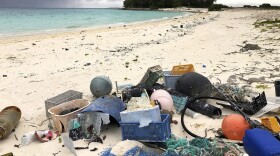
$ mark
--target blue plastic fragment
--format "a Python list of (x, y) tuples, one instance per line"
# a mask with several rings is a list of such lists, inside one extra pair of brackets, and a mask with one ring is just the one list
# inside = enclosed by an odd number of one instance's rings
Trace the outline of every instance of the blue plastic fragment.
[(117, 122), (119, 122), (121, 121), (120, 112), (125, 110), (125, 104), (122, 100), (115, 96), (111, 95), (107, 95), (98, 98), (91, 103), (90, 104), (90, 105), (85, 108), (82, 112), (82, 113), (89, 112), (96, 112), (100, 111), (108, 114), (115, 118)]
[(245, 151), (251, 156), (280, 156), (280, 141), (275, 138), (270, 132), (262, 129), (257, 128), (253, 128), (255, 129), (245, 131), (245, 135), (243, 138), (243, 142)]

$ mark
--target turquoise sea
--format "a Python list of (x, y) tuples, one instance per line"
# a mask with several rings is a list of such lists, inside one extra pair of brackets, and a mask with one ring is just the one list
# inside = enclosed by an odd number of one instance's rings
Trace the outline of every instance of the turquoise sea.
[(138, 11), (115, 9), (6, 9), (0, 8), (0, 36), (22, 35), (25, 34), (37, 33), (54, 31), (63, 30), (67, 30), (77, 28), (82, 28), (102, 26), (108, 25), (123, 24), (128, 23), (162, 19), (178, 16), (182, 16), (188, 13), (176, 12), (150, 11)]

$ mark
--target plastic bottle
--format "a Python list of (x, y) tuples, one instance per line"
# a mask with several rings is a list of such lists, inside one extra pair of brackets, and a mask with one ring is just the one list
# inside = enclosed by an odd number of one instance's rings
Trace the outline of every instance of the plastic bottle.
[(0, 112), (0, 140), (5, 137), (9, 135), (16, 126), (18, 123), (21, 117), (21, 111), (18, 107), (14, 106), (10, 106), (5, 108)]

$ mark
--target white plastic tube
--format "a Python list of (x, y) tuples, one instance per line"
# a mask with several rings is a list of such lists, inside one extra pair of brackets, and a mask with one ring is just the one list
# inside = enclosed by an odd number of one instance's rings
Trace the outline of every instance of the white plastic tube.
[(185, 113), (186, 115), (195, 119), (197, 119), (200, 115), (200, 113), (195, 112), (189, 109), (186, 109)]

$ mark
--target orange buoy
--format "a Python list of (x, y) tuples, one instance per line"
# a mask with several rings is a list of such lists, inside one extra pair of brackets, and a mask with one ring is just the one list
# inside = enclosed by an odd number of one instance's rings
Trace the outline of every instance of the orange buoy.
[(222, 131), (225, 136), (229, 139), (234, 140), (242, 140), (245, 134), (245, 130), (250, 129), (250, 126), (243, 116), (239, 114), (232, 114), (227, 116), (223, 119), (222, 126)]

